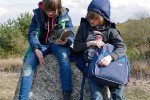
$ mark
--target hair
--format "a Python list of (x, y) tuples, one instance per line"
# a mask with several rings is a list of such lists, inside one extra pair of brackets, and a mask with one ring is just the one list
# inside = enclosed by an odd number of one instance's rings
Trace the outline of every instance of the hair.
[(45, 11), (50, 10), (54, 11), (58, 11), (58, 13), (61, 11), (62, 7), (61, 0), (44, 0), (42, 1), (43, 5), (43, 10)]
[(103, 16), (98, 13), (94, 11), (89, 11), (86, 16), (87, 20), (89, 21), (91, 19), (98, 19), (103, 23), (105, 23), (105, 20)]

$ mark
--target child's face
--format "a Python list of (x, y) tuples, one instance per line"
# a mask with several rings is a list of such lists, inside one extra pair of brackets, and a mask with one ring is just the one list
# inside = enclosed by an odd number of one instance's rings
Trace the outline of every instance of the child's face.
[(53, 11), (49, 10), (50, 11), (46, 11), (47, 16), (50, 17), (55, 17), (57, 15), (57, 11)]
[(95, 18), (89, 19), (89, 22), (91, 26), (98, 26), (104, 24), (104, 18), (102, 17), (98, 18)]
[(97, 18), (92, 18), (94, 19), (90, 19), (89, 22), (91, 26), (98, 26), (100, 22), (101, 21)]

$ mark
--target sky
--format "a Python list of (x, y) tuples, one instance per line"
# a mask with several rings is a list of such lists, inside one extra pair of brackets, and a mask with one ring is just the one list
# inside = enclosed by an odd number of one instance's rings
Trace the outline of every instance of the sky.
[[(113, 22), (118, 23), (118, 22), (121, 23), (126, 21), (129, 19), (137, 18), (141, 16), (150, 16), (150, 0), (110, 0), (111, 8), (111, 17), (110, 17)], [(28, 12), (32, 13), (32, 10), (38, 7), (38, 2), (42, 0), (0, 0), (0, 23), (8, 22), (6, 21), (9, 19), (16, 19), (19, 15), (21, 13)], [(79, 25), (81, 17), (85, 17), (87, 12), (87, 8), (91, 0), (62, 0), (62, 5), (65, 7), (69, 8), (69, 14), (71, 17), (74, 25)]]

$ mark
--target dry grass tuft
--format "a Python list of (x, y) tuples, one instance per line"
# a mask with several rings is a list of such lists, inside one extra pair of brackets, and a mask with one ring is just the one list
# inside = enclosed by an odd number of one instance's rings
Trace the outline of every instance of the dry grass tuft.
[(10, 58), (8, 59), (4, 59), (0, 60), (0, 71), (14, 71), (20, 69), (20, 65), (21, 66), (23, 61), (22, 60), (21, 58)]
[(0, 91), (1, 89), (0, 96), (0, 100), (12, 100), (15, 93), (15, 90), (18, 82), (19, 74), (20, 73), (12, 73), (4, 72), (0, 72)]

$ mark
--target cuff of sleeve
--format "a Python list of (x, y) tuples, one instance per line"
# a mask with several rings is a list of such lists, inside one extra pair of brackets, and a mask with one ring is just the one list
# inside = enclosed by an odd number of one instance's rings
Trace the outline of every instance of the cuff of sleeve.
[(34, 52), (35, 50), (36, 49), (42, 50), (41, 49), (43, 48), (39, 45), (35, 45), (32, 49), (33, 49)]
[(67, 44), (66, 42), (65, 46), (71, 46), (72, 42), (71, 40), (67, 39)]
[(117, 60), (118, 59), (118, 55), (114, 53), (110, 54), (110, 56), (114, 59), (112, 60)]

